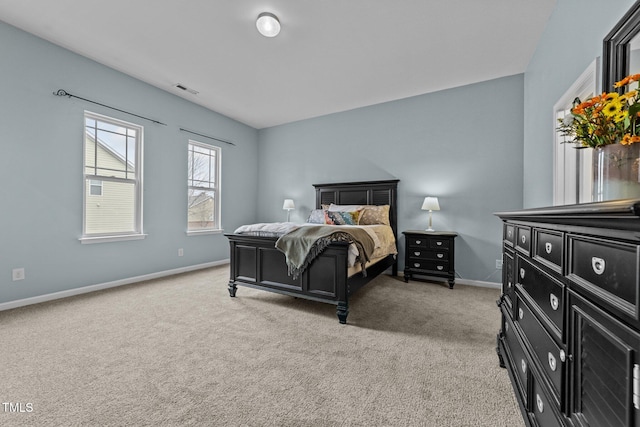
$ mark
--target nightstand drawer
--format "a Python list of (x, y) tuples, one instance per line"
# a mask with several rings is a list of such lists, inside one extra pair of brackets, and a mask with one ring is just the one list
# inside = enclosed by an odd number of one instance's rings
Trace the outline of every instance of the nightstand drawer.
[(428, 247), (428, 242), (429, 238), (427, 237), (422, 237), (408, 236), (406, 237), (407, 245), (410, 248), (418, 248), (427, 249)]
[(409, 258), (409, 266), (414, 269), (426, 270), (442, 272), (449, 272), (449, 262), (428, 261), (420, 259)]
[(444, 251), (442, 250), (438, 251), (430, 250), (419, 250), (412, 248), (409, 251), (409, 257), (412, 259), (435, 260), (439, 260), (448, 261), (449, 257), (448, 251)]
[(429, 247), (433, 249), (449, 249), (450, 245), (450, 239), (438, 238), (433, 238), (429, 239)]

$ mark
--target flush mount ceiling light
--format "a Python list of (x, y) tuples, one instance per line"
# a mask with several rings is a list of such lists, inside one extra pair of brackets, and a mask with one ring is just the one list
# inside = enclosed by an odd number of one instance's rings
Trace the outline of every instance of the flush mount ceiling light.
[(264, 12), (259, 14), (256, 22), (256, 26), (258, 30), (263, 36), (268, 37), (274, 37), (278, 35), (280, 31), (281, 27), (280, 23), (276, 15), (268, 12)]

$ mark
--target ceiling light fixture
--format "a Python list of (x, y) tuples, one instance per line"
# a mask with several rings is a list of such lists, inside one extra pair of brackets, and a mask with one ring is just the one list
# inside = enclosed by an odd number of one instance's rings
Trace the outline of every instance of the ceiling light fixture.
[(268, 37), (274, 37), (278, 35), (280, 31), (281, 27), (280, 22), (277, 16), (268, 12), (264, 12), (259, 14), (256, 22), (256, 26), (258, 30), (263, 36)]

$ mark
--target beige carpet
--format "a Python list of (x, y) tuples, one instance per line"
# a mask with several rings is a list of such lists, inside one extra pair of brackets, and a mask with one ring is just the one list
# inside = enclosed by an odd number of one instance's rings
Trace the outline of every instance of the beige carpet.
[(494, 346), (499, 323), (498, 290), (458, 285), (452, 291), (444, 284), (413, 281), (406, 285), (401, 279), (382, 275), (353, 297), (347, 326), (338, 324), (334, 306), (239, 287), (236, 299), (227, 294), (228, 266), (223, 266), (18, 309), (0, 312), (0, 402), (22, 403), (24, 412), (12, 412), (7, 405), (0, 405), (0, 426), (291, 426), (523, 426), (506, 370), (499, 368)]

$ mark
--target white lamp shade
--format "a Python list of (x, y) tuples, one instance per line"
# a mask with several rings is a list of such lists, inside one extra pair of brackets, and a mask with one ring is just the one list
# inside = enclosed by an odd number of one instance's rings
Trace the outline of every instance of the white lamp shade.
[(294, 201), (291, 199), (285, 199), (284, 202), (283, 206), (283, 210), (291, 210), (295, 209)]
[(431, 211), (436, 210), (440, 210), (440, 209), (437, 197), (425, 197), (421, 210), (429, 210)]
[(278, 35), (280, 31), (281, 27), (280, 23), (276, 15), (268, 12), (262, 12), (258, 17), (256, 22), (256, 26), (258, 30), (263, 36), (268, 37), (274, 37)]

